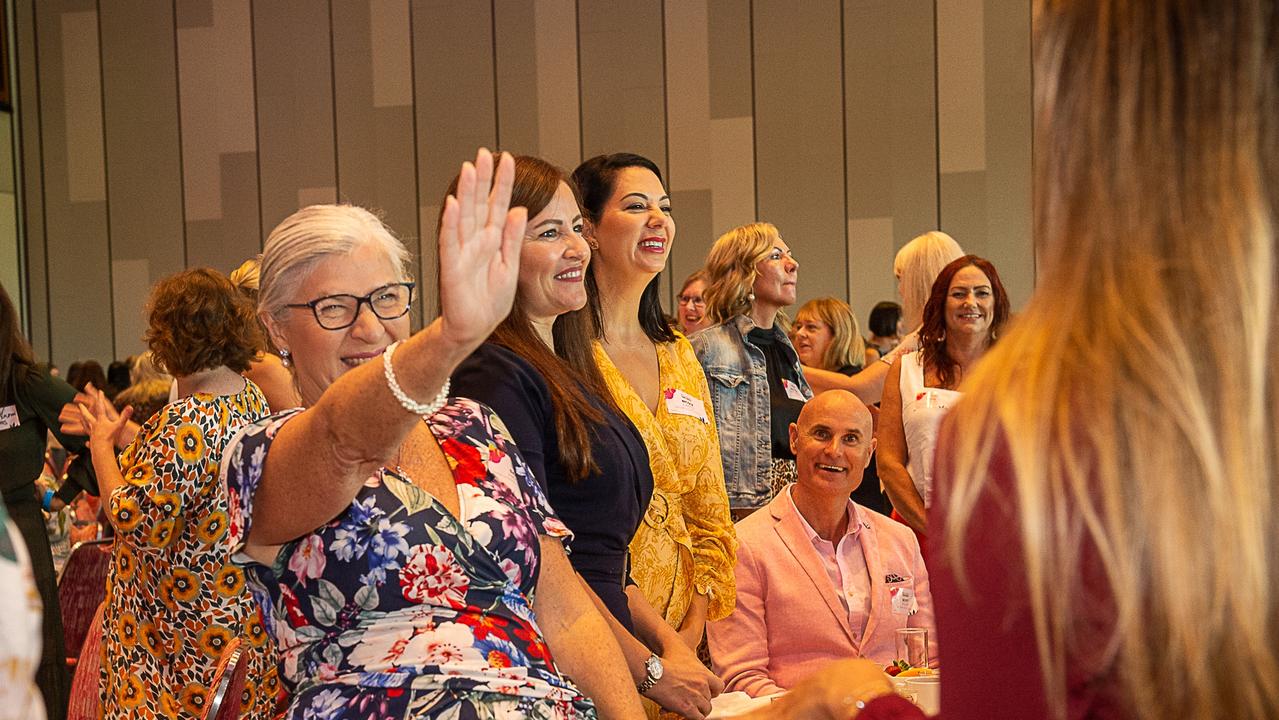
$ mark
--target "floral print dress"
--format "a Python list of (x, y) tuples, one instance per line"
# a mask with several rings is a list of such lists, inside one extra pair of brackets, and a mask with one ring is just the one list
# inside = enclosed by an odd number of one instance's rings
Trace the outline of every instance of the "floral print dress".
[[(294, 694), (286, 717), (291, 720), (404, 719), (595, 719), (595, 708), (556, 668), (531, 610), (540, 562), (539, 534), (569, 539), (569, 530), (558, 520), (498, 418), (485, 405), (455, 397), (427, 422), (452, 468), (460, 503), (459, 518), (401, 474), (386, 468), (368, 479), (346, 511), (324, 526), (283, 546), (271, 568), (238, 554), (249, 567), (253, 592), (269, 611), (268, 630), (278, 643), (284, 683)], [(232, 533), (240, 544), (251, 528), (254, 497), (272, 441), (282, 426), (302, 412), (296, 408), (249, 427), (232, 445), (224, 471), (232, 499)]]
[(240, 707), (242, 719), (265, 720), (272, 717), (279, 688), (274, 651), (266, 634), (257, 605), (247, 591), (243, 569), (231, 562), (227, 497), (218, 475), (226, 441), (241, 427), (268, 415), (266, 400), (255, 384), (246, 380), (244, 389), (233, 395), (196, 394), (167, 405), (142, 426), (134, 440), (118, 457), (124, 482), (111, 493), (108, 506), (116, 534), (107, 588), (100, 688), (105, 719), (203, 718), (221, 651), (238, 635), (249, 652), (249, 679), (240, 698), (228, 699)]

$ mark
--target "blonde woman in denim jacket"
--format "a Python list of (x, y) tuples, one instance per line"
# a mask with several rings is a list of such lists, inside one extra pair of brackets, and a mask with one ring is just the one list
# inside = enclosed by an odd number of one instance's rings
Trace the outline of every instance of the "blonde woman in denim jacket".
[(766, 504), (793, 474), (794, 462), (787, 442), (781, 442), (779, 434), (796, 418), (803, 403), (813, 395), (785, 329), (788, 322), (782, 310), (795, 302), (798, 264), (773, 224), (753, 223), (730, 230), (716, 241), (708, 255), (705, 298), (709, 317), (717, 324), (695, 334), (690, 338), (708, 380), (718, 430), (728, 497), (734, 515), (737, 519)]

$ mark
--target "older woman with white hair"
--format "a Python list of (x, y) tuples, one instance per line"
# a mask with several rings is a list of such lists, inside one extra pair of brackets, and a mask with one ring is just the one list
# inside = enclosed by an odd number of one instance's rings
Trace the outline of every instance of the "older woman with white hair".
[(228, 450), (224, 469), (232, 499), (230, 525), (260, 601), (270, 610), (269, 631), (280, 647), (283, 679), (292, 693), (288, 718), (566, 718), (623, 717), (644, 717), (617, 643), (569, 566), (562, 543), (568, 536), (497, 416), (474, 400), (449, 396), (448, 376), (508, 314), (515, 289), (526, 210), (508, 208), (514, 173), (509, 155), (497, 165), (486, 150), (461, 171), (458, 193), (446, 200), (439, 238), (441, 317), (411, 334), (408, 317), (414, 284), (404, 276), (408, 252), (372, 214), (350, 206), (315, 206), (298, 211), (271, 232), (262, 261), (259, 310), (282, 357), (295, 373), (304, 405), (247, 428)]

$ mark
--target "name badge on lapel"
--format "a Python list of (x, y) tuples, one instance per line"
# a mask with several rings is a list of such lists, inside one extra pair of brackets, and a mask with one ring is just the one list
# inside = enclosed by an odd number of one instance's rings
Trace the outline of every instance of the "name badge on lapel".
[(782, 381), (786, 395), (790, 399), (798, 401), (802, 403), (807, 402), (807, 399), (797, 384), (783, 377)]
[(665, 402), (668, 413), (676, 415), (684, 415), (694, 417), (705, 423), (709, 422), (704, 402), (681, 389), (669, 388), (664, 391)]
[(0, 431), (6, 430), (20, 426), (20, 422), (16, 405), (0, 406)]
[(890, 589), (891, 606), (893, 614), (900, 615), (914, 615), (918, 610), (915, 593), (913, 588), (901, 587), (895, 587)]

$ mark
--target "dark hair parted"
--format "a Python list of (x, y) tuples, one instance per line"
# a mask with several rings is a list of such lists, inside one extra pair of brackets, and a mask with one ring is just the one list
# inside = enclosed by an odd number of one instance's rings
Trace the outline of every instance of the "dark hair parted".
[(902, 308), (900, 304), (890, 301), (881, 301), (875, 305), (869, 316), (868, 327), (873, 334), (880, 337), (891, 337), (898, 334), (898, 325), (902, 316)]
[[(597, 156), (585, 161), (574, 170), (572, 177), (580, 192), (582, 210), (586, 221), (597, 227), (605, 207), (615, 190), (617, 175), (626, 168), (637, 167), (649, 170), (664, 184), (661, 172), (655, 163), (640, 155), (629, 153), (617, 153)], [(670, 319), (663, 311), (660, 299), (661, 272), (657, 274), (644, 289), (639, 303), (638, 320), (647, 337), (654, 342), (672, 342), (677, 338)], [(586, 283), (588, 294), (588, 309), (591, 313), (597, 337), (604, 337), (598, 288), (593, 264), (587, 268)]]
[(37, 368), (31, 347), (22, 334), (16, 308), (4, 287), (0, 284), (0, 404), (6, 405), (15, 403), (18, 388), (37, 372)]
[[(524, 300), (517, 291), (511, 311), (491, 334), (489, 341), (508, 349), (528, 361), (542, 377), (549, 388), (560, 457), (567, 478), (572, 482), (580, 481), (599, 469), (592, 452), (593, 427), (604, 423), (603, 413), (587, 398), (589, 392), (610, 409), (616, 410), (607, 386), (594, 360), (592, 341), (596, 334), (594, 317), (587, 308), (559, 315), (552, 328), (554, 347), (549, 349), (534, 328), (524, 309)], [(577, 187), (564, 170), (534, 156), (515, 156), (515, 173), (510, 207), (526, 207), (530, 220), (543, 211), (550, 203), (562, 182), (569, 187), (580, 207), (581, 203)], [(456, 194), (458, 181), (456, 176), (448, 189), (447, 195)]]
[(946, 302), (952, 280), (961, 269), (972, 266), (982, 271), (990, 281), (994, 298), (993, 315), (989, 329), (989, 344), (993, 344), (1010, 315), (1010, 304), (1006, 291), (994, 266), (986, 259), (973, 255), (965, 255), (947, 264), (935, 279), (923, 312), (923, 321), (920, 332), (920, 342), (924, 368), (934, 368), (942, 387), (954, 388), (958, 365), (946, 351)]
[(255, 309), (224, 275), (209, 268), (198, 268), (177, 273), (160, 280), (153, 288), (148, 302), (149, 326), (144, 337), (157, 362), (174, 376), (184, 376), (223, 366), (240, 373), (248, 368), (262, 342)]

